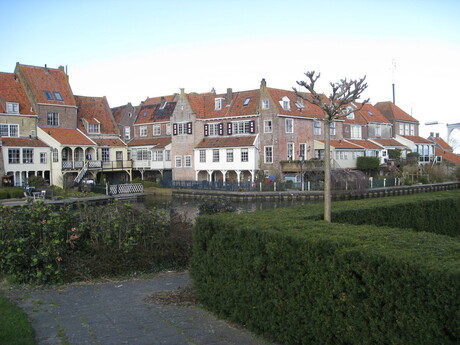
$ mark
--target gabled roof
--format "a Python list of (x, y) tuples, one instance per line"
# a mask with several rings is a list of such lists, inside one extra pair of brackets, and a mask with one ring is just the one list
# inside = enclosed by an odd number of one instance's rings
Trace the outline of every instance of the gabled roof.
[(95, 145), (95, 143), (81, 132), (81, 131), (77, 129), (59, 128), (54, 128), (49, 127), (45, 128), (39, 128), (41, 129), (61, 144), (64, 145)]
[(157, 122), (169, 121), (174, 111), (177, 102), (162, 102), (164, 103), (150, 104), (143, 104), (138, 107), (138, 114), (136, 119), (135, 124), (141, 124)]
[(164, 148), (172, 142), (171, 137), (163, 138), (154, 138), (136, 139), (132, 140), (128, 145), (129, 146), (155, 146), (155, 148)]
[(233, 147), (246, 147), (253, 146), (255, 142), (256, 136), (237, 136), (233, 137), (225, 137), (209, 138), (205, 138), (199, 142), (195, 148), (197, 149), (206, 148), (210, 148)]
[(453, 152), (453, 148), (449, 145), (440, 137), (429, 137), (428, 140), (430, 140), (434, 142), (441, 150)]
[(390, 147), (403, 148), (406, 146), (394, 139), (371, 139), (372, 141), (377, 143), (382, 146), (387, 148)]
[(348, 141), (363, 148), (370, 149), (382, 150), (382, 147), (370, 141), (366, 140), (362, 140), (346, 139), (346, 141)]
[[(348, 141), (344, 140), (331, 140), (330, 143), (331, 147), (333, 147), (336, 149), (357, 149), (362, 150), (363, 148), (363, 147), (356, 145)], [(322, 143), (324, 143), (323, 139), (319, 141)]]
[(166, 102), (171, 102), (176, 101), (177, 94), (173, 94), (175, 95), (171, 95), (156, 97), (149, 97), (142, 103), (147, 105), (152, 104), (160, 104), (165, 101)]
[(31, 104), (19, 80), (15, 74), (11, 73), (6, 73), (0, 72), (0, 113), (6, 113), (6, 102), (10, 102), (19, 103), (19, 113), (27, 115), (37, 115), (31, 108)]
[[(312, 118), (322, 118), (324, 117), (322, 109), (318, 106), (312, 104), (307, 101), (302, 100), (302, 98), (298, 97), (294, 91), (280, 90), (282, 89), (267, 88), (267, 91), (272, 99), (280, 115), (286, 115), (303, 117)], [(282, 105), (283, 101), (286, 97), (289, 101), (290, 109), (284, 109)], [(307, 93), (300, 92), (301, 95), (306, 98), (311, 98), (311, 94)]]
[(400, 137), (402, 137), (407, 139), (413, 142), (413, 143), (426, 144), (433, 144), (433, 142), (427, 139), (423, 138), (419, 136), (406, 136), (404, 135)]
[(114, 146), (118, 147), (123, 146), (121, 147), (126, 147), (126, 144), (119, 138), (92, 138), (93, 141), (99, 146)]
[(94, 124), (99, 123), (100, 127), (100, 133), (109, 134), (118, 134), (118, 130), (115, 123), (110, 110), (109, 106), (105, 97), (95, 97), (79, 96), (75, 96), (78, 108), (78, 128), (83, 132), (87, 133), (87, 129), (84, 123), (85, 121), (89, 123)]
[(129, 103), (125, 105), (112, 108), (111, 109), (113, 116), (116, 122), (116, 123), (120, 123), (122, 118), (125, 113), (127, 108), (132, 108), (132, 105)]
[(383, 123), (390, 124), (391, 122), (374, 106), (370, 104), (365, 104), (362, 109), (354, 113), (358, 113), (367, 123)]
[(388, 102), (380, 102), (375, 104), (375, 106), (388, 120), (393, 121), (397, 121), (414, 122), (418, 123), (418, 120), (414, 118), (410, 115), (405, 112), (400, 108), (391, 102), (387, 101)]
[(40, 140), (41, 139), (35, 138), (17, 138), (3, 137), (2, 140), (2, 144), (3, 146), (14, 147), (47, 147), (49, 146)]
[[(16, 73), (21, 73), (24, 75), (27, 84), (31, 89), (37, 103), (54, 104), (72, 106), (76, 106), (76, 102), (73, 95), (67, 76), (64, 72), (63, 68), (55, 69), (52, 68), (24, 65), (18, 63), (16, 66)], [(45, 91), (50, 92), (52, 100), (48, 99)], [(55, 93), (58, 92), (62, 100), (61, 102)]]
[(455, 154), (451, 152), (445, 151), (441, 149), (435, 148), (435, 153), (437, 156), (441, 156), (443, 160), (447, 160), (448, 161), (456, 164), (460, 164), (460, 155)]

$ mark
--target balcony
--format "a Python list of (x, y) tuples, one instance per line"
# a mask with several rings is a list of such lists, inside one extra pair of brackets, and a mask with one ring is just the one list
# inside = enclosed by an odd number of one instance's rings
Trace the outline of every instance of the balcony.
[(88, 163), (88, 170), (121, 170), (125, 169), (132, 168), (132, 161), (128, 160), (122, 161), (124, 160), (108, 161), (93, 160), (89, 161), (62, 161), (62, 170), (79, 170), (83, 168), (86, 163)]

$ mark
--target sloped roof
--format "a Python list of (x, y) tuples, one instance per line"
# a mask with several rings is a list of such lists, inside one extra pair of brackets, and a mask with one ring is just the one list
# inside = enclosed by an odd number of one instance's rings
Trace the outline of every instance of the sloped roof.
[(19, 113), (27, 115), (37, 115), (31, 108), (31, 104), (19, 80), (14, 73), (6, 73), (0, 72), (0, 113), (6, 113), (6, 102), (12, 102), (19, 103)]
[(385, 147), (400, 147), (402, 148), (406, 146), (394, 139), (372, 139), (372, 141), (376, 142), (380, 145), (384, 146)]
[(128, 108), (132, 109), (132, 112), (136, 111), (135, 110), (131, 104), (132, 103), (129, 103), (125, 105), (112, 108), (111, 107), (111, 111), (115, 120), (116, 124), (120, 123), (124, 115)]
[(48, 147), (48, 145), (44, 143), (44, 142), (37, 138), (17, 138), (3, 137), (2, 140), (2, 144), (3, 146), (14, 147)]
[(418, 120), (413, 117), (405, 112), (400, 108), (391, 102), (387, 101), (388, 102), (379, 102), (375, 104), (375, 106), (385, 117), (391, 121), (395, 120), (396, 121), (401, 121), (414, 122), (418, 123)]
[(45, 132), (56, 140), (61, 144), (66, 145), (95, 145), (95, 143), (86, 136), (80, 131), (78, 129), (58, 128), (54, 128), (48, 127), (46, 128), (40, 128)]
[(246, 147), (253, 146), (256, 138), (256, 136), (237, 136), (233, 137), (223, 137), (209, 138), (205, 138), (198, 143), (196, 147), (197, 149), (204, 148), (210, 148), (233, 147)]
[(172, 140), (171, 141), (171, 137), (165, 137), (163, 138), (151, 138), (135, 139), (131, 141), (128, 145), (129, 146), (154, 146), (157, 148), (163, 148), (170, 144)]
[(423, 138), (419, 136), (401, 136), (413, 142), (414, 143), (431, 144), (433, 144), (433, 142), (427, 139)]
[(456, 164), (460, 164), (460, 155), (455, 154), (451, 152), (446, 151), (441, 149), (435, 148), (435, 153), (437, 156), (441, 156), (443, 160), (447, 160), (448, 161)]
[(118, 134), (118, 130), (115, 123), (110, 110), (109, 106), (105, 97), (95, 97), (79, 96), (75, 96), (78, 108), (78, 128), (83, 132), (87, 133), (87, 128), (85, 128), (83, 119), (90, 123), (100, 123), (100, 133), (109, 134)]
[(382, 147), (370, 141), (366, 140), (362, 140), (346, 139), (346, 141), (348, 141), (354, 144), (362, 147), (368, 149), (374, 149), (378, 150), (382, 149)]
[[(363, 148), (363, 147), (356, 145), (348, 141), (344, 140), (331, 140), (330, 143), (331, 147), (333, 147), (337, 149), (358, 149), (362, 150)], [(320, 140), (321, 143), (326, 143), (322, 140)]]
[[(76, 102), (73, 95), (67, 76), (62, 69), (57, 69), (17, 64), (17, 70), (23, 73), (27, 83), (30, 87), (38, 103), (63, 105), (72, 106), (76, 106)], [(52, 96), (52, 100), (47, 99), (45, 91), (49, 91)], [(57, 92), (61, 95), (62, 101), (58, 100), (53, 92)]]
[(177, 102), (168, 102), (165, 104), (160, 103), (154, 104), (143, 104), (138, 107), (138, 114), (136, 119), (135, 124), (140, 124), (151, 123), (156, 122), (169, 121), (174, 111)]
[[(272, 99), (280, 115), (287, 115), (303, 117), (312, 118), (322, 118), (324, 117), (322, 109), (318, 106), (312, 104), (307, 101), (305, 101), (298, 97), (294, 91), (282, 90), (281, 89), (267, 88), (267, 91)], [(290, 106), (289, 110), (282, 108), (282, 101), (285, 96), (289, 99)], [(299, 92), (303, 97), (311, 99), (311, 94), (307, 93)], [(297, 103), (304, 106), (302, 107), (296, 106), (296, 102)]]
[(170, 102), (176, 101), (177, 94), (175, 94), (173, 95), (162, 96), (156, 97), (149, 97), (142, 103), (146, 105), (153, 104), (161, 104), (163, 101)]
[(372, 122), (377, 123), (385, 123), (390, 124), (391, 122), (374, 106), (370, 104), (365, 104), (362, 109), (361, 109), (355, 113), (357, 113), (368, 123)]
[(431, 137), (427, 139), (430, 140), (434, 142), (438, 145), (441, 150), (448, 151), (453, 151), (453, 148), (449, 145), (440, 137)]
[(99, 146), (115, 146), (119, 147), (121, 146), (125, 147), (127, 145), (119, 138), (92, 138), (93, 141)]

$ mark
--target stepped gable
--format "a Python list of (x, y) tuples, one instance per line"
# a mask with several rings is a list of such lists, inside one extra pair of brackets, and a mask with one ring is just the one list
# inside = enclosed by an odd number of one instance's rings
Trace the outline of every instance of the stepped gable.
[(388, 102), (379, 102), (375, 104), (375, 106), (385, 117), (391, 121), (395, 120), (397, 121), (401, 121), (414, 122), (418, 123), (418, 120), (417, 120), (410, 115), (405, 112), (400, 108), (391, 102), (387, 101)]
[[(310, 103), (304, 100), (300, 97), (293, 91), (281, 90), (282, 89), (267, 88), (267, 92), (268, 92), (280, 115), (286, 115), (302, 117), (311, 118), (322, 118), (324, 117), (322, 109), (318, 106)], [(283, 108), (282, 104), (285, 97), (289, 98), (289, 109)], [(308, 93), (299, 92), (303, 97), (311, 99), (312, 95)]]
[(109, 134), (119, 134), (116, 125), (112, 116), (110, 108), (105, 97), (75, 96), (78, 108), (78, 128), (82, 131), (88, 133), (88, 130), (85, 126), (85, 122), (91, 124), (100, 124), (100, 133)]
[(34, 96), (34, 98), (37, 103), (62, 105), (72, 106), (76, 106), (76, 102), (71, 89), (68, 78), (64, 71), (63, 67), (56, 69), (47, 67), (43, 67), (24, 65), (17, 63), (15, 73), (23, 75)]
[(6, 102), (10, 102), (19, 103), (19, 114), (30, 115), (37, 115), (32, 109), (30, 102), (17, 76), (13, 73), (6, 73), (0, 72), (0, 113), (6, 113)]

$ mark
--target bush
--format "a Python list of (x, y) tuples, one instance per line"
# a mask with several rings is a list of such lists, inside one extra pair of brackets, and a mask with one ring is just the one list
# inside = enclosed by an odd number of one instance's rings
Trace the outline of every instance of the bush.
[(235, 212), (236, 210), (235, 206), (234, 205), (229, 199), (221, 198), (216, 198), (214, 199), (207, 199), (199, 205), (199, 214), (203, 215), (204, 214), (210, 215), (213, 214), (229, 212)]
[(378, 171), (380, 166), (380, 159), (377, 157), (358, 157), (357, 160), (357, 169), (366, 172), (370, 173), (374, 173)]

